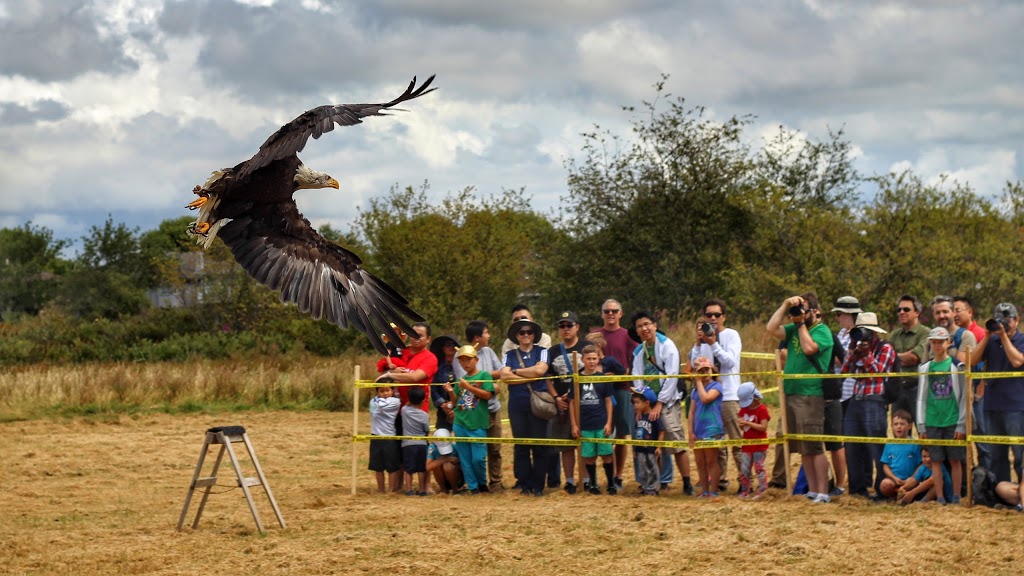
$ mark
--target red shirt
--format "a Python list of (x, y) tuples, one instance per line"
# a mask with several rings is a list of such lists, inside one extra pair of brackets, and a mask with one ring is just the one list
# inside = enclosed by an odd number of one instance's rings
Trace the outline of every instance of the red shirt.
[[(429, 383), (431, 383), (438, 369), (437, 359), (432, 352), (425, 348), (418, 353), (413, 353), (408, 347), (402, 350), (402, 359), (405, 363), (405, 367), (410, 371), (423, 370), (426, 374), (425, 378), (418, 382), (426, 385), (422, 387), (425, 394), (424, 402), (419, 407), (429, 413), (430, 407), (430, 400)], [(412, 388), (409, 386), (399, 386), (397, 389), (403, 406), (408, 402), (408, 391)]]
[(971, 323), (966, 329), (972, 332), (976, 338), (976, 342), (980, 343), (986, 334), (985, 329), (978, 325), (973, 319)]
[[(744, 421), (760, 423), (770, 420), (769, 411), (764, 403), (753, 409), (749, 407), (740, 409), (738, 415), (739, 419)], [(743, 435), (743, 439), (767, 439), (768, 435), (767, 429), (763, 431), (759, 431), (749, 427), (744, 430)], [(742, 446), (742, 452), (747, 453), (751, 453), (765, 451), (768, 449), (768, 444), (762, 445), (746, 445)]]
[[(597, 331), (603, 335), (606, 342), (604, 350), (605, 355), (612, 357), (619, 361), (623, 366), (628, 367), (632, 366), (633, 358), (632, 353), (639, 344), (630, 338), (626, 329), (621, 327), (615, 331), (608, 331), (603, 326)], [(633, 381), (626, 381), (624, 382), (615, 382), (615, 389), (626, 390), (631, 387)]]

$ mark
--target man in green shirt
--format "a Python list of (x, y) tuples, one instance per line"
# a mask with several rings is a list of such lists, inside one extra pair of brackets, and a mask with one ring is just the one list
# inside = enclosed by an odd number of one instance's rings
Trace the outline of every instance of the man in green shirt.
[[(831, 331), (820, 322), (818, 298), (813, 291), (786, 299), (768, 322), (767, 331), (774, 339), (786, 341), (787, 353), (783, 374), (823, 374), (829, 372), (833, 341)], [(821, 378), (783, 379), (783, 385), (786, 398), (786, 421), (789, 433), (821, 435), (824, 429), (824, 402)], [(822, 442), (791, 442), (790, 447), (801, 455), (809, 489), (807, 497), (816, 502), (829, 502), (828, 487), (828, 465)], [(790, 323), (782, 324), (788, 318)]]
[[(888, 339), (897, 354), (893, 370), (901, 372), (916, 372), (917, 368), (927, 357), (928, 338), (930, 329), (920, 323), (919, 316), (922, 310), (922, 304), (916, 296), (906, 294), (900, 297), (897, 307), (898, 326), (890, 331)], [(896, 387), (900, 394), (891, 407), (893, 411), (900, 409), (910, 412), (916, 423), (916, 415), (918, 388), (916, 375), (904, 378), (890, 378), (886, 385)]]

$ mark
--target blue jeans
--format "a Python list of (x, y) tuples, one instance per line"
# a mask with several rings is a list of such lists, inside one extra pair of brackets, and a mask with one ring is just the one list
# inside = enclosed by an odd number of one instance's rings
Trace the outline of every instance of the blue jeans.
[[(866, 495), (868, 487), (874, 485), (876, 492), (883, 475), (880, 461), (884, 445), (873, 443), (845, 442), (850, 495)], [(849, 436), (876, 437), (885, 438), (887, 433), (886, 406), (885, 401), (853, 397), (850, 401), (843, 423), (843, 434)], [(876, 477), (873, 484), (872, 480), (873, 471)]]
[[(984, 424), (984, 419), (983, 402), (979, 401), (974, 401), (972, 408), (972, 435), (986, 435), (986, 428)], [(992, 465), (991, 453), (989, 449), (989, 444), (976, 443), (975, 446), (977, 450), (977, 465), (990, 470)]]
[[(1009, 457), (1009, 450), (1012, 449), (1014, 460), (1013, 468), (1019, 483), (1021, 478), (1021, 459), (1024, 454), (1024, 446), (1018, 445), (1011, 446), (1000, 444), (988, 444), (991, 460), (991, 471), (995, 474), (998, 481), (1011, 481)], [(985, 425), (989, 435), (1000, 436), (1024, 436), (1024, 412), (1018, 411), (1008, 412), (984, 411)]]
[[(538, 493), (543, 491), (546, 471), (548, 466), (550, 450), (548, 446), (525, 444), (515, 444), (513, 448), (513, 462), (514, 474), (520, 489), (531, 492)], [(511, 402), (509, 408), (509, 419), (513, 437), (518, 438), (546, 438), (547, 422), (535, 416), (530, 409), (528, 401), (522, 406), (517, 406)]]
[[(487, 486), (486, 466), (487, 444), (475, 442), (461, 442), (455, 441), (454, 448), (460, 460), (460, 465), (467, 487), (471, 490), (478, 489), (482, 486)], [(467, 437), (482, 438), (487, 436), (487, 429), (467, 429), (458, 424), (453, 424), (453, 430), (456, 437)]]

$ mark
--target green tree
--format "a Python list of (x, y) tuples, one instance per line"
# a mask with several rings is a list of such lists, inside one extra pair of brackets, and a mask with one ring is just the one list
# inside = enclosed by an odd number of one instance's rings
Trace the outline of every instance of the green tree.
[(58, 292), (60, 276), (69, 266), (60, 256), (61, 251), (68, 246), (68, 240), (54, 239), (52, 231), (44, 227), (34, 226), (29, 222), (20, 228), (0, 228), (0, 315), (8, 320), (23, 314), (36, 315)]
[(62, 288), (61, 301), (70, 313), (76, 316), (90, 318), (116, 318), (122, 315), (133, 315), (146, 308), (149, 302), (145, 291), (155, 274), (141, 251), (138, 229), (129, 229), (123, 222), (115, 224), (109, 215), (103, 226), (91, 226), (89, 234), (82, 237), (83, 248), (75, 263), (74, 269), (68, 274)]

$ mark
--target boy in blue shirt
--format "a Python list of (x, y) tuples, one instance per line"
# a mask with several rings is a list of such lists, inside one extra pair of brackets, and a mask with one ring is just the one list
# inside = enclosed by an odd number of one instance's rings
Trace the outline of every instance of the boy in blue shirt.
[[(883, 472), (885, 476), (879, 485), (882, 496), (890, 499), (895, 497), (899, 490), (916, 471), (921, 462), (921, 446), (916, 444), (886, 444), (881, 458)], [(895, 438), (908, 438), (912, 422), (912, 416), (908, 411), (900, 409), (893, 412), (891, 423), (892, 430)]]
[[(631, 388), (632, 394), (631, 399), (637, 418), (633, 436), (635, 440), (652, 440), (663, 441), (665, 434), (660, 419), (651, 419), (652, 406), (659, 400), (657, 394), (649, 387), (639, 385)], [(633, 451), (641, 491), (641, 495), (658, 495), (659, 491), (661, 448), (657, 447), (634, 445)]]
[[(949, 472), (940, 464), (941, 471), (945, 481), (940, 488), (933, 475), (934, 463), (931, 459), (928, 447), (922, 447), (921, 452), (922, 463), (912, 477), (908, 479), (898, 492), (898, 503), (902, 505), (908, 504), (918, 500), (925, 501), (937, 500), (944, 503), (951, 500), (953, 492)], [(939, 489), (943, 490), (944, 501), (938, 495)]]

